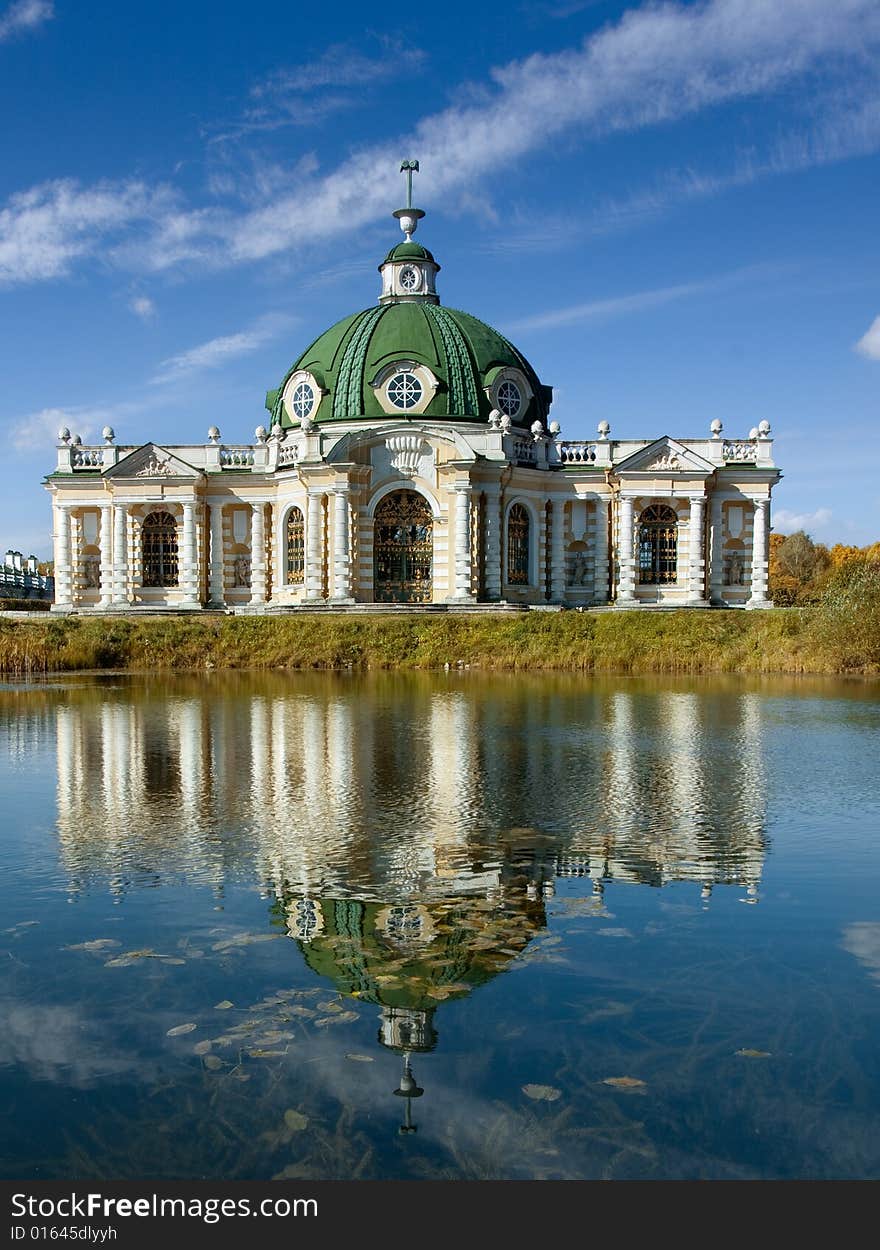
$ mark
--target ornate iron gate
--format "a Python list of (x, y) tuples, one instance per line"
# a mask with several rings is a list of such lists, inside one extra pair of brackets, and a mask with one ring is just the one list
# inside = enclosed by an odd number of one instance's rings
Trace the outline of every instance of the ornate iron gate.
[(399, 490), (385, 497), (376, 510), (374, 530), (374, 596), (378, 602), (430, 602), (432, 597), (433, 536), (433, 517), (427, 501), (415, 491)]

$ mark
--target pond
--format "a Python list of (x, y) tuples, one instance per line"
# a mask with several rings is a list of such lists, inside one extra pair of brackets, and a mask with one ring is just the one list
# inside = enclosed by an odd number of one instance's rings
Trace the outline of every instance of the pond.
[(82, 675), (0, 688), (4, 817), (0, 854), (0, 1176), (17, 1179), (297, 1179), (864, 1178), (880, 1175), (880, 689), (863, 683), (453, 674), (213, 674), (180, 678)]

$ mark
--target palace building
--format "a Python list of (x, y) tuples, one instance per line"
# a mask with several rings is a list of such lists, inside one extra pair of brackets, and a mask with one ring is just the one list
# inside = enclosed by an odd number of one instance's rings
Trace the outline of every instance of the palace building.
[(706, 438), (613, 439), (604, 419), (592, 441), (566, 441), (551, 414), (552, 391), (518, 349), (477, 317), (442, 306), (437, 290), (439, 265), (430, 251), (412, 238), (423, 211), (410, 206), (395, 213), (406, 236), (381, 263), (378, 303), (339, 321), (304, 350), (265, 399), (269, 416), (251, 444), (227, 444), (212, 425), (203, 444), (119, 446), (108, 426), (101, 446), (86, 446), (66, 429), (60, 430), (56, 469), (44, 481), (52, 497), (56, 612), (218, 610), (260, 613), (402, 604), (455, 608), (502, 607), (769, 607), (767, 581), (771, 489), (779, 479), (766, 420), (744, 437), (727, 438), (716, 418)]

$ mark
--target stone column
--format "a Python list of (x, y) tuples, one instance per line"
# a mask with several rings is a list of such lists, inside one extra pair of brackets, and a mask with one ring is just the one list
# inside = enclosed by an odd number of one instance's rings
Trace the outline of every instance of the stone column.
[(758, 499), (754, 501), (753, 539), (751, 580), (751, 595), (746, 605), (747, 608), (762, 608), (772, 606), (767, 596), (768, 586), (768, 549), (769, 513), (769, 499)]
[(55, 608), (69, 608), (73, 605), (72, 586), (71, 541), (71, 521), (69, 509), (65, 505), (54, 503), (54, 558)]
[(470, 520), (471, 488), (469, 483), (455, 486), (455, 516), (454, 599), (472, 601), (471, 582), (471, 525)]
[(485, 574), (484, 579), (487, 600), (493, 602), (500, 601), (502, 590), (502, 558), (500, 484), (492, 483), (484, 487), (485, 501), (484, 559)]
[(180, 585), (183, 591), (183, 601), (185, 605), (196, 605), (198, 601), (195, 520), (195, 505), (193, 501), (184, 501), (183, 509), (182, 557), (180, 575)]
[(350, 551), (349, 532), (350, 528), (349, 487), (345, 484), (336, 487), (333, 493), (334, 505), (333, 576), (333, 600), (340, 602), (351, 602)]
[(263, 605), (266, 600), (266, 555), (264, 502), (252, 503), (251, 532), (251, 590), (250, 603), (256, 605)]
[(619, 569), (616, 602), (618, 606), (635, 606), (635, 594), (634, 527), (634, 501), (632, 497), (621, 496), (619, 503), (618, 534), (618, 565)]
[(594, 603), (599, 604), (607, 604), (609, 595), (608, 528), (609, 500), (601, 497), (596, 499), (594, 510), (594, 540), (593, 544), (594, 562)]
[(113, 553), (111, 519), (111, 503), (102, 503), (100, 509), (100, 586), (101, 594), (99, 606), (106, 608), (112, 603)]
[(555, 497), (551, 502), (550, 601), (557, 604), (564, 602), (566, 589), (565, 580), (565, 551), (564, 514), (565, 500)]
[(223, 523), (223, 515), (222, 504), (211, 504), (210, 512), (209, 600), (212, 605), (225, 606)]
[(118, 502), (114, 505), (113, 518), (113, 604), (126, 605), (128, 601), (127, 591), (128, 575), (127, 528), (128, 506)]
[(705, 569), (704, 550), (704, 519), (705, 497), (691, 497), (690, 502), (689, 529), (689, 567), (687, 603), (692, 606), (706, 606), (704, 578)]
[(721, 604), (724, 598), (723, 583), (724, 576), (723, 559), (723, 500), (717, 491), (712, 494), (710, 513), (710, 550), (709, 573), (709, 601), (714, 604)]
[(306, 533), (306, 599), (312, 601), (323, 599), (323, 566), (324, 544), (322, 494), (318, 492), (308, 494)]

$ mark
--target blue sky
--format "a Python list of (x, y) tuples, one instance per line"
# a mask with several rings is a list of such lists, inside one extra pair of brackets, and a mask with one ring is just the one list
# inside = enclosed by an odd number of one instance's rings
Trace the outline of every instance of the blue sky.
[(201, 443), (214, 423), (228, 442), (250, 441), (265, 416), (262, 399), (308, 342), (335, 320), (376, 301), (379, 263), (400, 232), (388, 214), (403, 201), (402, 157), (420, 159), (414, 198), (428, 212), (418, 234), (443, 266), (438, 282), (442, 302), (476, 314), (512, 336), (556, 394), (553, 413), (568, 438), (590, 437), (604, 418), (618, 437), (702, 436), (716, 416), (733, 437), (768, 418), (785, 478), (776, 491), (776, 529), (806, 528), (821, 540), (865, 543), (878, 539), (880, 342), (880, 3), (876, 0), (727, 0), (657, 4), (564, 0), (419, 6), (251, 4), (0, 0), (0, 336), (3, 384), (0, 402), (6, 469), (0, 512), (0, 543), (44, 556), (50, 552), (50, 507), (39, 481), (54, 466), (56, 428), (65, 424), (91, 442), (109, 422), (122, 442)]

